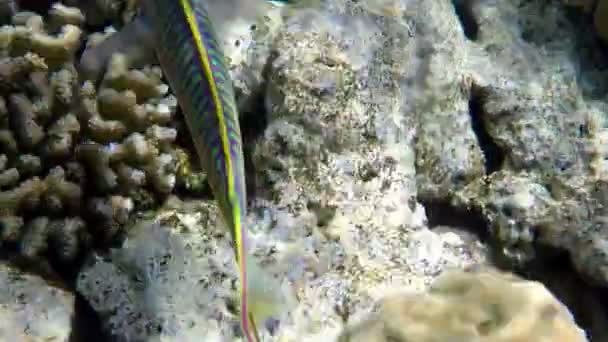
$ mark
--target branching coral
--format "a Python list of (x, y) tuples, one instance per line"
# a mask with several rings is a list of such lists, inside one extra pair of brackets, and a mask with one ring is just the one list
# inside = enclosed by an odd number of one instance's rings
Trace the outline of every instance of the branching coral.
[[(18, 11), (10, 18), (13, 25), (0, 28), (0, 177), (0, 242), (12, 243), (25, 257), (36, 258), (51, 255), (70, 262), (95, 239), (102, 241), (112, 238), (128, 220), (135, 207), (149, 207), (157, 197), (171, 193), (178, 182), (176, 174), (181, 163), (189, 160), (189, 156), (175, 146), (178, 130), (171, 124), (178, 107), (175, 98), (168, 94), (169, 87), (162, 82), (162, 73), (157, 66), (133, 70), (125, 56), (108, 51), (108, 66), (102, 70), (97, 86), (92, 82), (77, 83), (87, 78), (76, 64), (76, 52), (83, 44), (82, 27), (87, 19), (81, 10), (66, 3), (53, 5), (45, 18), (33, 12)], [(111, 37), (111, 33), (96, 39), (89, 39), (88, 48)], [(179, 177), (188, 178), (193, 172), (188, 168)]]
[(42, 56), (47, 64), (60, 65), (72, 59), (75, 52), (79, 47), (81, 43), (82, 31), (78, 26), (67, 23), (70, 20), (57, 20), (61, 18), (61, 13), (57, 13), (55, 17), (55, 23), (63, 23), (57, 34), (53, 34), (45, 32), (45, 24), (41, 16), (25, 12), (19, 12), (13, 18), (13, 22), (18, 24), (15, 26), (7, 26), (3, 27), (2, 38), (3, 47), (8, 50), (8, 54), (17, 55), (27, 52), (32, 52)]

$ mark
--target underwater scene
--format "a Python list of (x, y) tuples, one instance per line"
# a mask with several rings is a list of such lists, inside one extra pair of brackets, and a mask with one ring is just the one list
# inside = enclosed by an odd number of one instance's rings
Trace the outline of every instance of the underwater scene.
[(604, 342), (608, 342), (608, 0), (0, 0), (0, 342)]

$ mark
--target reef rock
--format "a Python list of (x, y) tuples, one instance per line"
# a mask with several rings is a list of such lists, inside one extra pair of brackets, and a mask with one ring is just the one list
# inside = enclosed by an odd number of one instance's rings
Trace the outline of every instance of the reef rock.
[(72, 324), (75, 300), (74, 294), (67, 290), (49, 285), (46, 280), (34, 275), (27, 274), (4, 263), (0, 263), (0, 340), (7, 341), (49, 341), (68, 342), (72, 333)]
[(426, 293), (399, 293), (386, 296), (379, 303), (378, 313), (370, 315), (366, 320), (350, 327), (339, 337), (338, 342), (363, 342), (402, 341), (439, 342), (450, 341), (487, 342), (520, 342), (529, 341), (584, 342), (588, 341), (584, 333), (575, 323), (571, 314), (542, 284), (524, 280), (510, 274), (487, 271), (464, 272), (460, 271), (447, 271), (436, 279)]

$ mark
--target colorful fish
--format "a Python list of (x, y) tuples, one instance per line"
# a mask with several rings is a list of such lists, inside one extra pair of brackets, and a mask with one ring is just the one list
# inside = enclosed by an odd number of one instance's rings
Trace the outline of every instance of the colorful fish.
[[(209, 3), (203, 0), (140, 0), (142, 11), (138, 17), (101, 43), (84, 51), (78, 67), (81, 80), (87, 79), (99, 82), (112, 53), (123, 53), (132, 67), (153, 62), (155, 55), (174, 93), (183, 112), (201, 162), (225, 222), (230, 229), (234, 243), (235, 255), (239, 270), (240, 317), (243, 333), (248, 342), (260, 341), (256, 324), (285, 309), (287, 298), (283, 295), (277, 280), (266, 273), (247, 255), (245, 219), (246, 215), (246, 188), (241, 134), (233, 86), (223, 53), (206, 7)], [(255, 12), (270, 2), (258, 0), (244, 0), (242, 11)], [(227, 16), (226, 10), (218, 7), (214, 13)], [(227, 6), (226, 2), (218, 1), (218, 6)], [(239, 15), (236, 9), (231, 15)]]
[[(142, 3), (143, 14), (155, 33), (155, 49), (159, 62), (184, 114), (202, 164), (208, 175), (208, 180), (226, 223), (230, 228), (234, 244), (240, 279), (240, 318), (244, 335), (248, 341), (258, 341), (256, 309), (249, 307), (248, 267), (255, 267), (247, 258), (246, 231), (244, 224), (246, 213), (246, 190), (241, 133), (233, 86), (222, 50), (205, 6), (201, 0), (147, 0)], [(258, 304), (253, 297), (251, 302)], [(256, 268), (257, 273), (262, 271)]]

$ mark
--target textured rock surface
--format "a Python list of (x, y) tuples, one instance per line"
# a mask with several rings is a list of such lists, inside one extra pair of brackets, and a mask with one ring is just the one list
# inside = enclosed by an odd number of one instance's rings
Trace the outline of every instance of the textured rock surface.
[[(603, 284), (608, 280), (606, 269), (608, 262), (605, 246), (607, 229), (602, 222), (606, 181), (605, 152), (602, 146), (605, 133), (603, 112), (605, 103), (600, 101), (590, 86), (602, 89), (604, 83), (595, 79), (602, 71), (586, 60), (578, 61), (589, 56), (576, 43), (579, 39), (577, 28), (566, 21), (563, 9), (542, 6), (539, 2), (529, 2), (519, 7), (514, 3), (477, 2), (469, 10), (469, 21), (476, 25), (475, 43), (492, 62), (469, 58), (469, 63), (493, 65), (494, 74), (477, 71), (471, 90), (471, 112), (479, 121), (491, 153), (500, 153), (500, 161), (494, 163), (486, 178), (473, 181), (455, 195), (440, 196), (439, 200), (453, 201), (457, 206), (478, 208), (489, 223), (494, 235), (504, 248), (504, 252), (518, 262), (530, 260), (538, 243), (569, 251), (576, 266), (586, 276)], [(514, 27), (507, 14), (519, 15), (522, 25)]]
[(70, 340), (72, 318), (74, 311), (74, 295), (66, 290), (49, 285), (45, 280), (37, 276), (25, 274), (21, 271), (5, 264), (0, 263), (0, 339), (4, 341), (51, 341), (66, 342)]
[(238, 329), (238, 318), (228, 307), (234, 303), (236, 275), (228, 235), (223, 227), (218, 225), (219, 217), (215, 209), (208, 204), (201, 203), (190, 205), (177, 211), (169, 209), (156, 218), (161, 223), (143, 222), (132, 228), (121, 249), (113, 250), (108, 256), (94, 255), (78, 276), (77, 289), (88, 301), (101, 318), (105, 328), (113, 341), (140, 341), (158, 338), (164, 341), (187, 341), (223, 339), (229, 341)]

